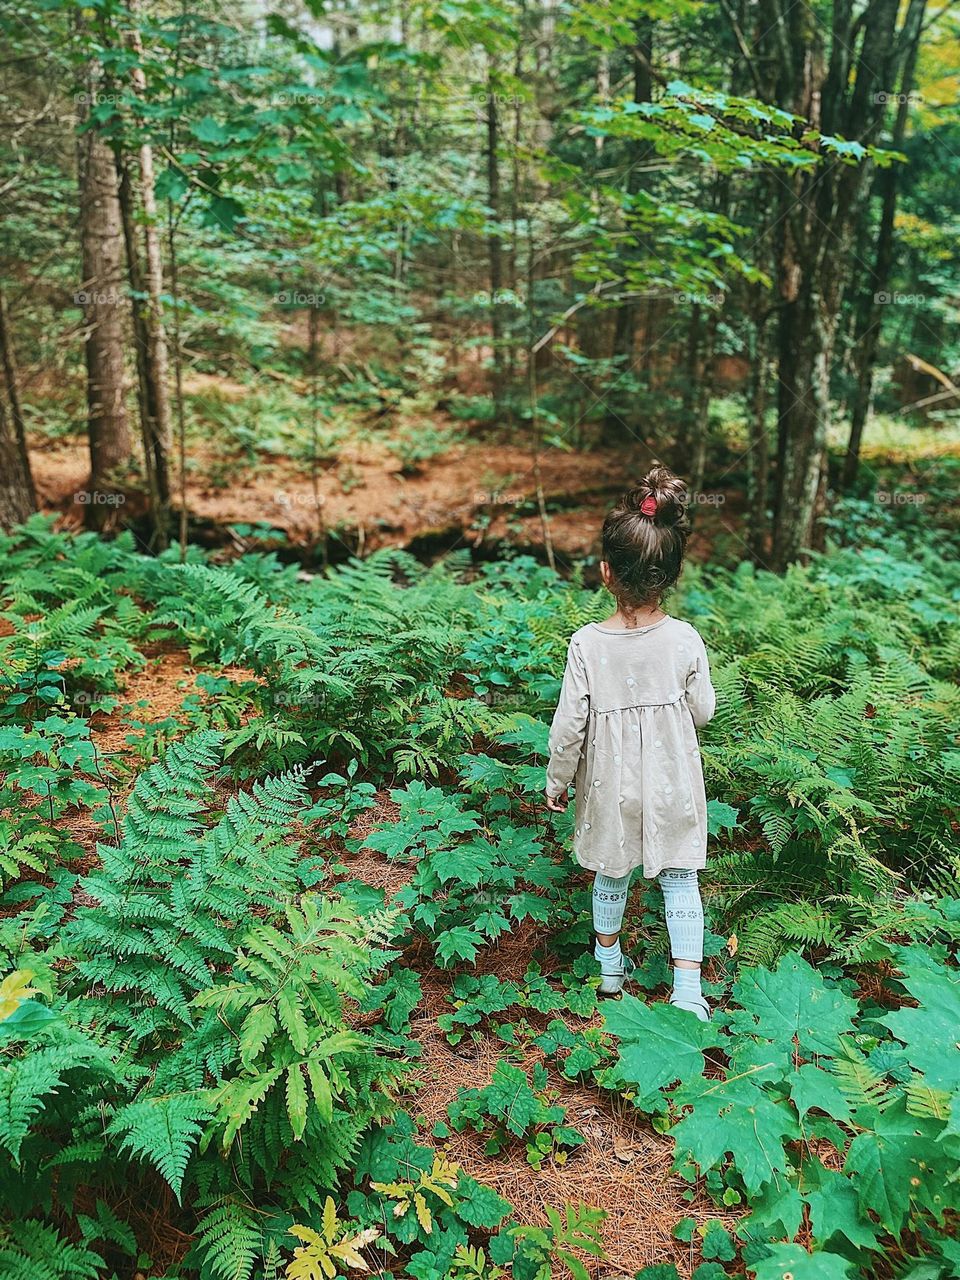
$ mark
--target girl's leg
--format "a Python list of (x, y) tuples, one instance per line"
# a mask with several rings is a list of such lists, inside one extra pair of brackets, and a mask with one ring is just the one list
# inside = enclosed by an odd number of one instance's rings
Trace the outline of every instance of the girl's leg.
[(613, 978), (623, 978), (624, 964), (619, 938), (631, 878), (630, 874), (620, 878), (610, 877), (598, 872), (595, 878), (593, 890), (593, 919), (597, 940), (595, 948), (595, 958), (600, 962), (602, 975)]
[(697, 871), (689, 869), (665, 869), (658, 877), (664, 897), (665, 916), (673, 960), (673, 990), (670, 1002), (695, 1013), (704, 1021), (710, 1015), (701, 991), (700, 971), (703, 954), (704, 921)]

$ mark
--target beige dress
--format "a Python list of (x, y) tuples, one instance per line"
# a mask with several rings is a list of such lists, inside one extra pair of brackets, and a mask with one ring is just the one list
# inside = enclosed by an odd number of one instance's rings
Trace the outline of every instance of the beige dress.
[(703, 641), (693, 626), (668, 616), (644, 628), (616, 631), (591, 622), (571, 637), (560, 696), (550, 731), (546, 791), (555, 798), (575, 781), (574, 853), (582, 867), (620, 878), (639, 866), (650, 880), (665, 868), (702, 868), (705, 864), (707, 832), (705, 790), (696, 729), (706, 724), (714, 714), (716, 702)]

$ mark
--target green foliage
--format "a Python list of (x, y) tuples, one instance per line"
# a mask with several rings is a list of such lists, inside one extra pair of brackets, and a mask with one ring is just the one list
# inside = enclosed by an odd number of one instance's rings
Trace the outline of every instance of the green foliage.
[(567, 1151), (581, 1144), (584, 1138), (573, 1128), (565, 1124), (566, 1114), (562, 1106), (549, 1101), (546, 1093), (547, 1077), (545, 1068), (534, 1066), (532, 1080), (518, 1067), (501, 1058), (494, 1069), (490, 1084), (478, 1089), (461, 1089), (447, 1110), (454, 1130), (462, 1131), (469, 1126), (480, 1134), (492, 1129), (485, 1145), (486, 1154), (496, 1155), (515, 1138), (525, 1141), (528, 1162), (538, 1170), (546, 1157), (560, 1164), (565, 1163)]
[[(620, 1056), (614, 1076), (639, 1085), (634, 1104), (663, 1114), (674, 1142), (678, 1169), (693, 1164), (704, 1173), (719, 1172), (723, 1186), (739, 1190), (753, 1211), (737, 1233), (758, 1240), (792, 1240), (800, 1230), (806, 1206), (819, 1251), (810, 1255), (799, 1245), (773, 1244), (755, 1267), (758, 1275), (781, 1276), (780, 1266), (807, 1276), (851, 1275), (871, 1265), (854, 1251), (876, 1252), (884, 1248), (878, 1228), (895, 1238), (914, 1232), (934, 1246), (947, 1214), (957, 1211), (958, 1201), (949, 1166), (956, 1157), (956, 1130), (950, 1106), (960, 1084), (960, 1065), (955, 1038), (957, 993), (960, 988), (956, 964), (915, 946), (897, 950), (898, 989), (912, 1004), (883, 1015), (861, 1007), (841, 987), (795, 955), (784, 956), (775, 970), (744, 969), (734, 988), (733, 1002), (724, 1019), (702, 1024), (673, 1017), (679, 1011), (663, 1006), (646, 1006), (628, 995), (606, 1015), (605, 1028), (620, 1039)], [(704, 1258), (729, 1255), (725, 1232), (704, 1235)], [(825, 1140), (842, 1156), (842, 1171), (824, 1160), (809, 1138)], [(941, 915), (941, 932), (956, 942), (950, 909)], [(725, 1053), (728, 1065), (716, 1068), (716, 1051)]]
[[(428, 1189), (435, 1152), (388, 1119), (426, 993), (406, 950), (411, 941), (453, 972), (440, 1025), (450, 1041), (495, 1034), (507, 1054), (486, 1088), (465, 1091), (450, 1107), (450, 1124), (499, 1152), (516, 1143), (535, 1167), (564, 1161), (579, 1142), (539, 1065), (531, 1077), (509, 1057), (529, 1042), (566, 1078), (621, 1093), (674, 1139), (683, 1176), (699, 1169), (720, 1206), (747, 1206), (738, 1255), (761, 1275), (808, 1223), (817, 1248), (789, 1265), (865, 1268), (891, 1235), (942, 1258), (956, 1142), (955, 949), (959, 938), (952, 825), (957, 819), (954, 570), (885, 553), (856, 561), (840, 549), (779, 580), (755, 572), (689, 578), (683, 607), (706, 633), (722, 708), (703, 736), (714, 857), (705, 884), (718, 1009), (711, 1024), (629, 995), (606, 1010), (606, 1030), (585, 1023), (597, 1010), (587, 894), (570, 873), (567, 822), (538, 809), (546, 730), (567, 630), (597, 613), (597, 597), (525, 561), (464, 572), (461, 560), (427, 570), (403, 555), (379, 555), (303, 583), (269, 557), (244, 557), (228, 567), (139, 556), (129, 544), (72, 540), (39, 522), (8, 544), (4, 591), (59, 607), (84, 575), (110, 584), (95, 620), (18, 669), (0, 707), (3, 775), (1, 959), (17, 1006), (0, 1026), (1, 1150), (14, 1195), (3, 1219), (8, 1256), (29, 1271), (30, 1231), (62, 1229), (46, 1212), (53, 1178), (64, 1204), (81, 1184), (108, 1206), (118, 1178), (140, 1195), (177, 1197), (196, 1237), (188, 1266), (224, 1278), (280, 1273), (296, 1247), (318, 1267), (328, 1199), (337, 1217), (334, 1245), (375, 1228), (417, 1279), (503, 1268), (563, 1274), (565, 1220), (536, 1239), (503, 1226), (510, 1207), (461, 1173), (448, 1202)], [(163, 729), (171, 744), (139, 773), (126, 800), (97, 749), (96, 705), (70, 702), (75, 661), (94, 661), (97, 637), (115, 625), (129, 643), (162, 637), (209, 666)], [(462, 970), (520, 926), (571, 965), (559, 979), (553, 962), (501, 978)], [(629, 927), (647, 990), (664, 980), (662, 921), (655, 892)], [(392, 900), (351, 875), (358, 852), (409, 878)], [(101, 698), (140, 666), (118, 645), (110, 666), (85, 677)], [(725, 1229), (696, 1231), (705, 1267), (730, 1260)], [(99, 838), (95, 860), (66, 830), (80, 816)], [(78, 1216), (68, 1238), (96, 1253), (109, 1238), (82, 1232)], [(226, 663), (249, 666), (253, 678), (217, 674)]]
[(148, 1195), (152, 1179), (162, 1179), (177, 1196), (213, 1206), (200, 1225), (198, 1248), (215, 1274), (248, 1274), (265, 1247), (262, 1225), (243, 1215), (244, 1197), (299, 1210), (303, 1224), (333, 1188), (368, 1123), (390, 1109), (389, 1090), (399, 1070), (385, 1058), (375, 1034), (351, 1028), (345, 1002), (358, 1000), (375, 977), (364, 925), (332, 899), (299, 893), (299, 845), (289, 834), (306, 801), (302, 780), (294, 775), (264, 781), (233, 797), (213, 823), (206, 812), (211, 779), (222, 759), (219, 737), (202, 731), (177, 744), (140, 776), (129, 799), (120, 843), (100, 846), (100, 866), (82, 882), (88, 906), (69, 923), (64, 943), (73, 958), (60, 1015), (37, 1025), (23, 1020), (24, 1003), (0, 1027), (10, 1027), (0, 1046), (4, 1081), (0, 1144), (14, 1167), (32, 1172), (22, 1180), (23, 1209), (39, 1208), (54, 1168), (64, 1189), (69, 1178), (113, 1177), (119, 1167)]

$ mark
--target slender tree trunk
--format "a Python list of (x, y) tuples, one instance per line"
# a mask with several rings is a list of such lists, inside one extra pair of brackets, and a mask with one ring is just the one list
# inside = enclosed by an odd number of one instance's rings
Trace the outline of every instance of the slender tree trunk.
[(500, 217), (500, 187), (497, 95), (499, 82), (496, 59), (491, 56), (488, 63), (487, 90), (487, 167), (488, 203), (494, 228), (488, 237), (491, 331), (493, 350), (493, 393), (495, 417), (498, 425), (503, 423), (506, 397), (505, 390), (503, 337), (503, 283), (502, 240), (497, 228)]
[(148, 350), (149, 344), (146, 315), (142, 300), (145, 289), (145, 283), (136, 223), (135, 183), (132, 174), (133, 161), (127, 154), (115, 156), (119, 174), (118, 194), (127, 266), (127, 275), (133, 300), (132, 317), (137, 376), (137, 397), (146, 480), (151, 513), (155, 522), (163, 504), (156, 472), (156, 453), (153, 440), (156, 411), (154, 401), (154, 385), (149, 375), (148, 362)]
[(26, 442), (25, 424), (20, 403), (15, 356), (13, 350), (4, 294), (0, 288), (0, 363), (3, 379), (3, 392), (0, 396), (0, 527), (8, 529), (26, 520), (36, 509), (36, 499)]
[[(636, 40), (633, 62), (633, 99), (636, 104), (652, 102), (653, 82), (650, 72), (652, 62), (654, 25), (652, 19), (644, 15), (637, 19), (635, 26)], [(618, 378), (632, 369), (635, 341), (637, 313), (636, 303), (629, 301), (621, 304), (616, 311), (611, 355), (617, 362), (614, 377)], [(642, 166), (649, 156), (651, 149), (647, 143), (641, 142), (634, 146), (626, 179), (627, 192), (633, 196), (642, 189), (644, 181)], [(624, 424), (615, 404), (611, 404), (605, 417), (604, 438), (611, 443), (621, 442), (624, 434)]]
[[(826, 154), (815, 170), (799, 176), (782, 198), (780, 212), (781, 244), (777, 268), (780, 296), (778, 466), (773, 545), (773, 565), (782, 569), (815, 542), (814, 526), (824, 487), (829, 400), (829, 379), (843, 294), (851, 275), (851, 247), (865, 187), (866, 164), (844, 165)], [(883, 101), (896, 46), (898, 0), (871, 0), (864, 14), (857, 17), (849, 0), (834, 4), (828, 58), (824, 58), (822, 33), (810, 0), (800, 0), (784, 9), (780, 0), (772, 0), (761, 8), (760, 20), (775, 19), (771, 28), (781, 66), (780, 103), (828, 135), (839, 135), (868, 146), (875, 141), (884, 115)]]
[[(843, 489), (849, 492), (856, 483), (863, 434), (873, 399), (873, 378), (882, 325), (881, 296), (888, 290), (895, 256), (894, 226), (901, 166), (892, 165), (878, 172), (875, 186), (881, 202), (880, 220), (875, 247), (873, 267), (856, 313), (857, 319), (854, 348), (854, 365), (856, 384), (849, 437), (842, 478)], [(899, 150), (905, 139), (909, 115), (909, 99), (913, 86), (926, 0), (912, 0), (905, 19), (902, 37), (906, 49), (891, 143), (892, 149)]]
[[(86, 323), (85, 356), (87, 379), (88, 433), (90, 456), (90, 499), (86, 513), (87, 521), (93, 528), (104, 528), (117, 507), (98, 499), (115, 490), (109, 474), (130, 459), (131, 444), (125, 399), (124, 343), (126, 338), (122, 232), (115, 156), (94, 125), (81, 134), (78, 151), (82, 277), (81, 297)], [(88, 77), (88, 101), (94, 101), (100, 74), (94, 67)]]
[[(156, 199), (152, 145), (144, 140), (139, 144), (136, 176), (127, 163), (121, 171), (120, 193), (130, 274), (139, 277), (139, 288), (143, 295), (139, 350), (141, 362), (140, 376), (143, 387), (142, 407), (147, 412), (143, 423), (144, 447), (149, 457), (147, 469), (152, 482), (153, 519), (157, 544), (165, 547), (169, 534), (170, 480), (169, 476), (170, 430), (170, 408), (168, 390), (168, 351), (162, 310), (163, 268)], [(139, 0), (131, 0), (129, 8), (135, 20), (131, 35), (131, 47), (136, 59), (129, 72), (135, 96), (142, 101), (146, 95), (146, 81), (140, 62), (143, 51), (136, 20), (139, 14)], [(136, 208), (142, 214), (144, 254), (141, 261), (136, 234)]]
[(754, 318), (754, 336), (749, 393), (749, 434), (746, 458), (747, 469), (747, 545), (751, 559), (757, 564), (764, 564), (766, 556), (767, 514), (770, 452), (766, 422), (767, 400), (767, 377), (769, 357), (769, 325), (767, 315), (758, 310)]

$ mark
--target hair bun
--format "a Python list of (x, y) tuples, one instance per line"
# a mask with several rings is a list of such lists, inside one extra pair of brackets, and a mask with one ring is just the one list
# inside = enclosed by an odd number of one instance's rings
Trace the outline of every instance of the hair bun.
[(652, 520), (656, 525), (666, 527), (681, 526), (685, 522), (688, 492), (682, 480), (666, 467), (658, 466), (651, 469), (637, 487), (626, 493), (621, 500), (621, 507), (628, 511), (635, 511)]

